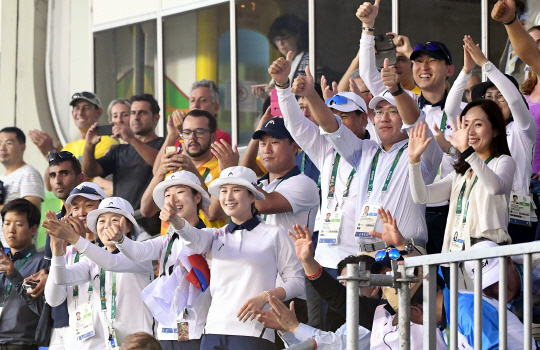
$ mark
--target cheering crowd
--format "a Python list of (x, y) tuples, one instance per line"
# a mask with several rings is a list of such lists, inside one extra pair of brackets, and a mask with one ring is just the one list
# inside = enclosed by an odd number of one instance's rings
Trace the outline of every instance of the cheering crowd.
[[(331, 83), (308, 65), (305, 23), (292, 14), (279, 17), (270, 27), (269, 40), (283, 55), (269, 66), (270, 83), (253, 87), (252, 94), (266, 102), (259, 121), (242, 157), (226, 131), (218, 129), (219, 91), (215, 83), (205, 79), (192, 83), (188, 113), (176, 109), (167, 119), (167, 137), (159, 137), (154, 130), (160, 119), (160, 105), (150, 93), (111, 101), (107, 110), (110, 125), (97, 125), (104, 109), (94, 92), (75, 92), (69, 105), (81, 138), (62, 146), (41, 130), (32, 130), (27, 134), (49, 163), (44, 176), (23, 160), (27, 137), (17, 126), (0, 129), (0, 160), (6, 171), (0, 178), (1, 237), (0, 266), (0, 350), (39, 349), (180, 349), (184, 350), (281, 349), (310, 339), (317, 349), (346, 349), (346, 287), (336, 279), (347, 273), (347, 264), (363, 263), (375, 275), (391, 271), (391, 261), (419, 255), (453, 252), (529, 242), (540, 239), (537, 210), (540, 187), (540, 152), (534, 149), (540, 130), (540, 26), (525, 30), (517, 17), (515, 0), (497, 1), (490, 16), (504, 25), (516, 53), (529, 67), (528, 79), (520, 86), (512, 76), (500, 72), (469, 35), (463, 38), (464, 64), (451, 88), (447, 80), (455, 74), (452, 55), (445, 43), (432, 41), (413, 46), (407, 36), (392, 34), (396, 57), (379, 60), (374, 33), (380, 0), (362, 3), (356, 14), (362, 25), (359, 53), (339, 83)], [(458, 272), (458, 332), (460, 348), (473, 349), (475, 332), (481, 332), (485, 350), (499, 347), (499, 259), (482, 261), (482, 330), (474, 328), (474, 262), (461, 263)], [(394, 288), (366, 287), (359, 296), (359, 349), (399, 349), (398, 303)], [(508, 258), (507, 273), (508, 349), (523, 349), (523, 271), (520, 257)], [(447, 349), (450, 314), (450, 268), (441, 264), (437, 281), (437, 349)], [(423, 348), (423, 290), (421, 280), (411, 285), (411, 349)], [(533, 350), (540, 339), (540, 259), (533, 260)], [(41, 211), (46, 189), (63, 202), (60, 212)], [(47, 235), (44, 254), (36, 250), (34, 236), (41, 225)], [(488, 78), (484, 83), (473, 73), (478, 66)]]

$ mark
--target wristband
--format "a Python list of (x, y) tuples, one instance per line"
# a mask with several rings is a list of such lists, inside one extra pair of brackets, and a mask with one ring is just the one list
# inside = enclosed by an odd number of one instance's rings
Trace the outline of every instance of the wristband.
[(502, 22), (503, 24), (507, 26), (512, 24), (516, 21), (517, 17), (517, 15), (515, 15), (514, 19), (509, 22)]
[(286, 83), (282, 85), (280, 85), (276, 82), (275, 81), (275, 85), (277, 88), (284, 89), (288, 88), (290, 85), (290, 79), (288, 79)]
[(462, 154), (465, 160), (467, 158), (475, 152), (474, 148), (472, 146), (468, 146), (470, 147), (466, 149)]
[(123, 235), (121, 239), (118, 241), (112, 241), (112, 240), (110, 241), (116, 244), (122, 244), (124, 242), (125, 236)]
[(307, 275), (306, 273), (306, 277), (310, 280), (315, 280), (321, 276), (323, 270), (322, 266), (319, 266), (319, 268), (316, 273), (312, 275)]
[(264, 291), (264, 294), (265, 292), (268, 296), (268, 300), (272, 299), (271, 298), (271, 293), (270, 295), (269, 291)]
[(362, 26), (362, 30), (369, 32), (374, 32), (375, 28), (374, 27), (370, 28)]
[(395, 92), (390, 92), (392, 96), (395, 96), (393, 97), (400, 95), (404, 92), (404, 90), (401, 84), (400, 83), (396, 84), (398, 85), (398, 90)]

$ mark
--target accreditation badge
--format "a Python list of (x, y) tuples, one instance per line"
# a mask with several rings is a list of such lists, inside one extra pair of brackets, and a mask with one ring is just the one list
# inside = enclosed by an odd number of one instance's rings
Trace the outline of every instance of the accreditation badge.
[(188, 313), (187, 308), (184, 308), (184, 309), (182, 313), (177, 319), (177, 325), (178, 341), (188, 341), (189, 339), (189, 325), (187, 317), (188, 317)]
[(451, 239), (449, 247), (449, 252), (456, 252), (464, 250), (466, 240), (470, 238), (466, 235), (465, 230), (465, 225), (461, 219), (461, 214), (456, 214), (455, 221), (452, 232)]
[(377, 211), (380, 207), (380, 205), (371, 205), (365, 204), (362, 208), (361, 214), (356, 227), (355, 237), (364, 238), (373, 238), (369, 234), (369, 232), (374, 231), (378, 218), (378, 213)]
[(509, 211), (510, 223), (524, 226), (531, 227), (531, 204), (532, 200), (531, 196), (527, 195), (519, 195), (513, 191), (511, 193), (509, 205)]
[(339, 236), (341, 224), (341, 221), (343, 213), (341, 209), (337, 209), (331, 213), (330, 211), (326, 212), (322, 223), (322, 227), (319, 233), (319, 244), (339, 244)]
[(109, 326), (108, 329), (108, 334), (109, 332), (108, 339), (108, 350), (115, 349), (119, 349), (119, 348), (115, 332), (115, 329), (111, 326)]
[(89, 338), (93, 337), (95, 334), (93, 322), (92, 311), (92, 307), (91, 302), (87, 302), (77, 306), (75, 310), (74, 314), (71, 315), (69, 323), (71, 325), (75, 325), (76, 341), (82, 341)]

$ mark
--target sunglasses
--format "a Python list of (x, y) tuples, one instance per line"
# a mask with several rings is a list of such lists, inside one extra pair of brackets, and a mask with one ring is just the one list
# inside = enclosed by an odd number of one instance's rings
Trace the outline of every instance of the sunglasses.
[(95, 195), (103, 199), (105, 198), (94, 189), (88, 186), (83, 186), (79, 188), (74, 188), (70, 194), (70, 195), (85, 194), (90, 194)]
[(413, 51), (424, 50), (435, 52), (441, 50), (444, 54), (446, 57), (447, 62), (451, 65), (452, 61), (449, 54), (445, 48), (439, 43), (428, 42), (414, 46)]
[(76, 161), (80, 168), (81, 165), (78, 159), (70, 152), (66, 151), (62, 151), (60, 152), (53, 152), (49, 153), (48, 158), (48, 160), (49, 164), (55, 161), (62, 159), (67, 160), (71, 160), (69, 159)]
[(385, 250), (381, 250), (376, 253), (375, 257), (375, 261), (379, 262), (383, 260), (387, 257), (388, 257), (392, 260), (397, 260), (401, 258), (402, 256), (401, 252), (396, 248), (392, 246), (388, 246)]
[(72, 100), (77, 99), (83, 98), (96, 99), (96, 95), (90, 92), (79, 92), (81, 93), (77, 93), (73, 94), (72, 99)]
[(336, 95), (326, 100), (326, 105), (330, 107), (333, 105), (344, 105), (348, 103), (350, 101), (357, 106), (359, 110), (363, 113), (365, 113), (364, 109), (352, 100), (347, 98), (347, 97), (339, 95)]

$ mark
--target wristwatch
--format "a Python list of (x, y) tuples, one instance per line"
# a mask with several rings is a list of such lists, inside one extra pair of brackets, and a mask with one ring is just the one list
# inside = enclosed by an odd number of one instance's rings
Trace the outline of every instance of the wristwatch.
[(492, 70), (493, 66), (493, 64), (489, 61), (485, 63), (482, 68), (485, 73), (486, 71), (486, 73)]
[(399, 83), (396, 85), (398, 86), (398, 90), (394, 92), (390, 92), (393, 97), (394, 95), (394, 97), (399, 95), (403, 93), (404, 91), (404, 90), (401, 84)]
[(452, 157), (456, 157), (458, 155), (458, 151), (457, 150), (454, 146), (450, 146), (450, 147), (447, 153), (446, 154)]

